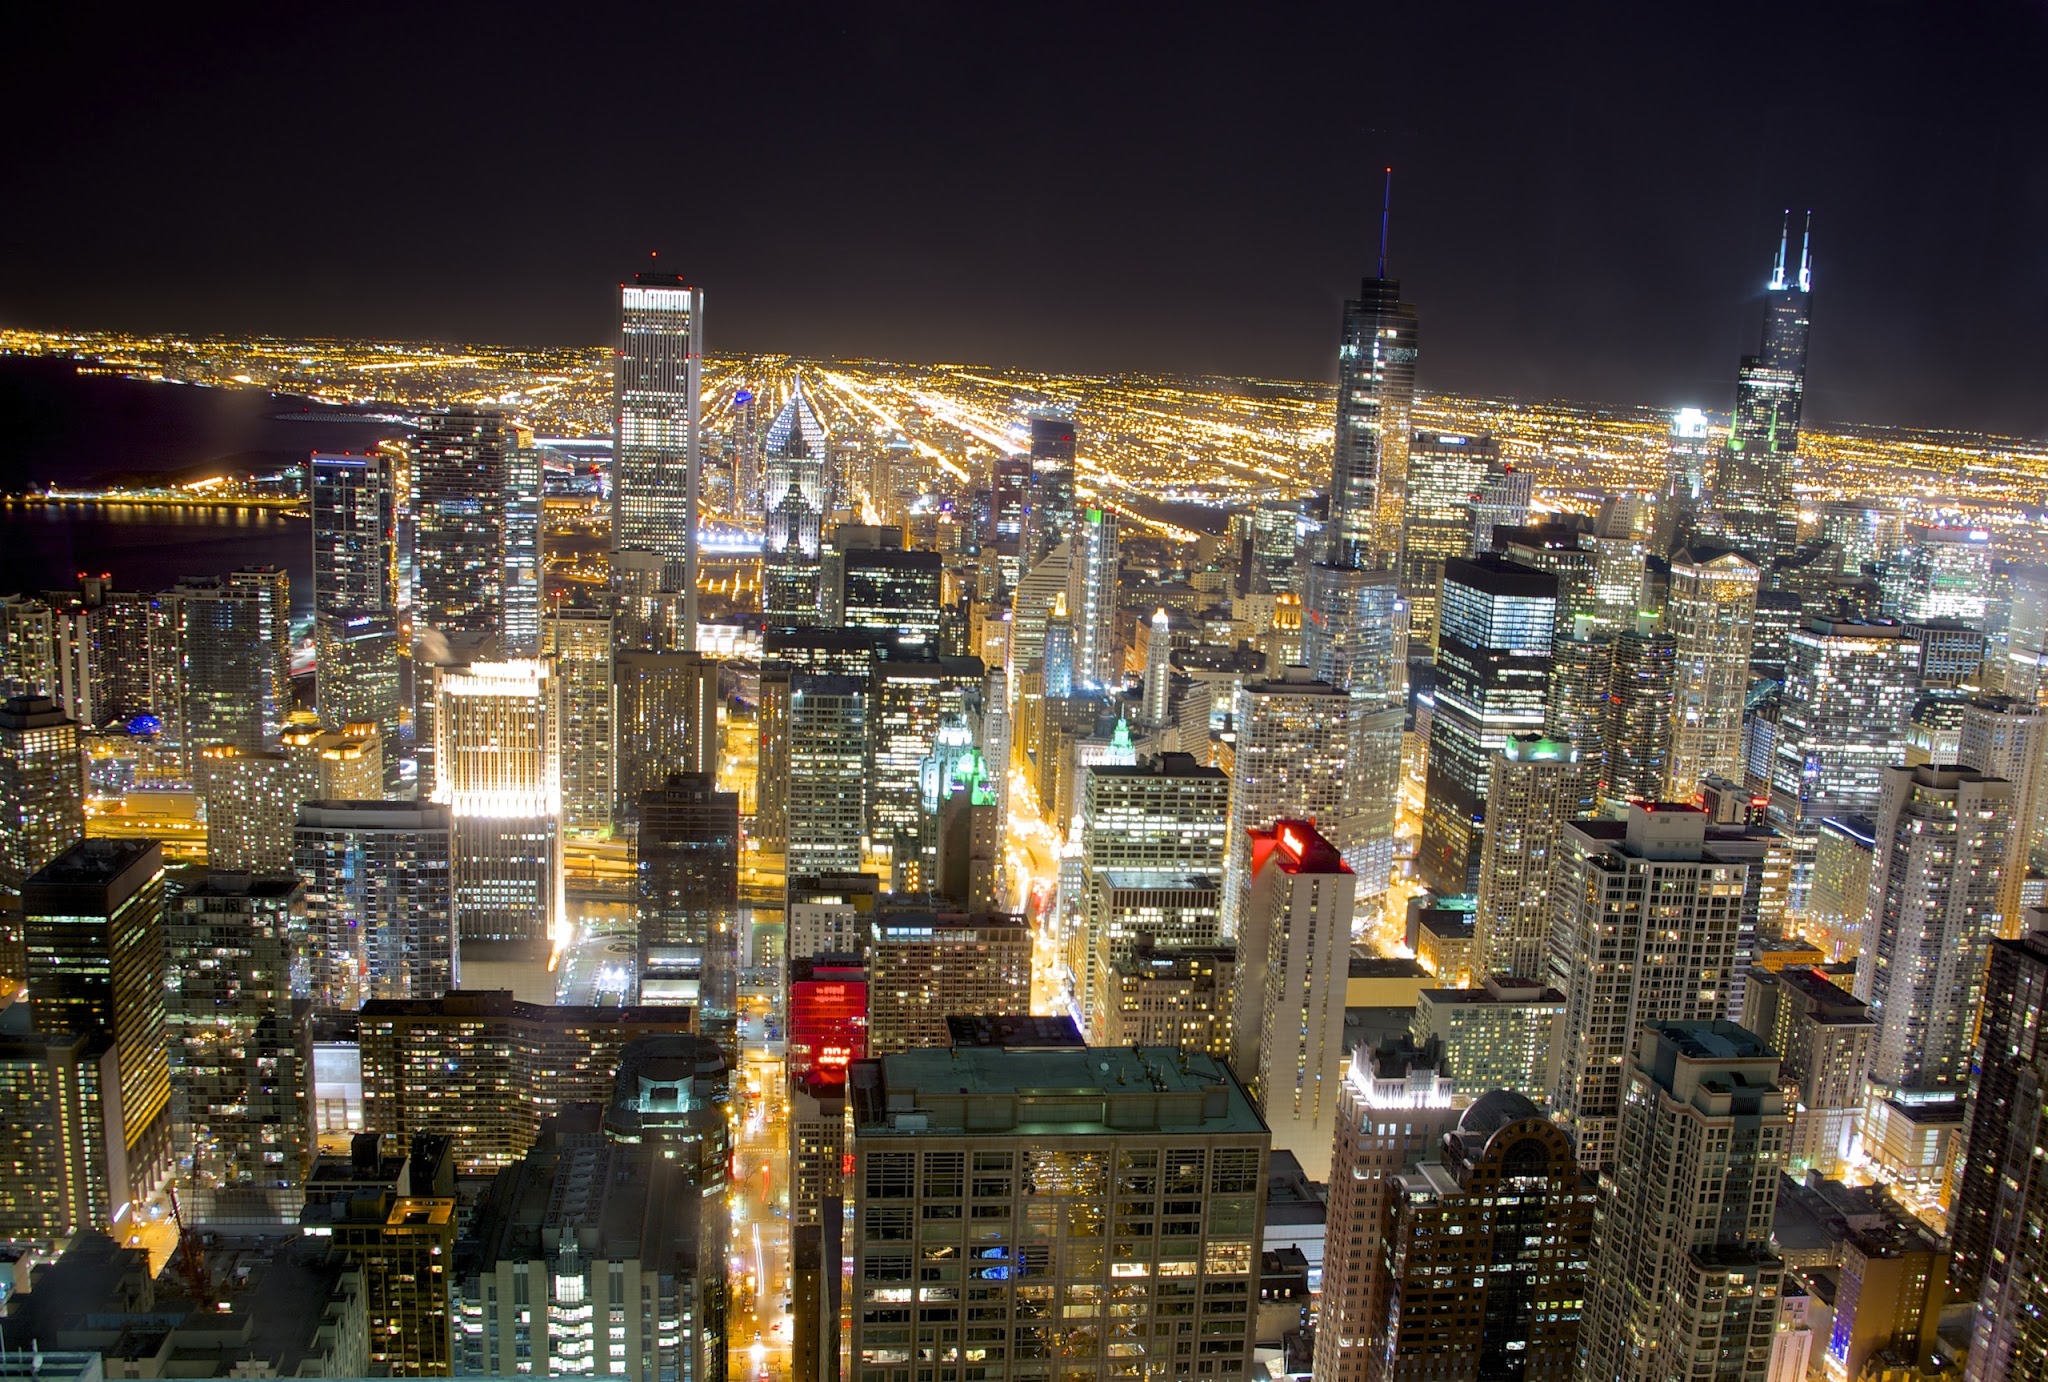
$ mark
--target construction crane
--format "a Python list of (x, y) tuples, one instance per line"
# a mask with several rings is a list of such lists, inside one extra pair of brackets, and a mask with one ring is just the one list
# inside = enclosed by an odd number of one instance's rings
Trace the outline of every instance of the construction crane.
[(203, 1244), (199, 1232), (184, 1222), (175, 1186), (167, 1187), (172, 1218), (178, 1232), (178, 1251), (181, 1278), (196, 1307), (204, 1308), (211, 1300), (210, 1280), (205, 1265)]

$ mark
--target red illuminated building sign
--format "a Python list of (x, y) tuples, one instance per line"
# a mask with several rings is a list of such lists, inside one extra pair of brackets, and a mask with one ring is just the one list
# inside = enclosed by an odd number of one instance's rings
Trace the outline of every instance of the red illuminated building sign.
[(867, 984), (862, 980), (797, 980), (791, 983), (787, 1067), (792, 1078), (816, 1074), (834, 1082), (844, 1083), (847, 1067), (855, 1060), (865, 1059), (868, 1018)]

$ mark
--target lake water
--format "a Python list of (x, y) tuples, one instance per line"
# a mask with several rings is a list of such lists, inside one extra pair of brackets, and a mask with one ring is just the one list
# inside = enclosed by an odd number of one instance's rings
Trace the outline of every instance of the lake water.
[[(254, 472), (305, 460), (315, 450), (361, 450), (406, 430), (397, 424), (343, 421), (304, 399), (252, 389), (214, 389), (78, 375), (71, 361), (0, 357), (0, 493), (49, 484), (88, 485), (122, 477), (228, 468)], [(78, 573), (110, 574), (117, 589), (160, 589), (185, 576), (217, 575), (242, 565), (280, 565), (291, 573), (295, 615), (310, 616), (310, 534), (307, 520), (268, 510), (141, 510), (0, 505), (0, 593), (72, 588)]]

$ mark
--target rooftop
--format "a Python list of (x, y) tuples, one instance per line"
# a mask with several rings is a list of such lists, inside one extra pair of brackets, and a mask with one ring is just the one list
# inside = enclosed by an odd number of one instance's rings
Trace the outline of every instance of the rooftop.
[(986, 1047), (911, 1050), (853, 1065), (849, 1085), (861, 1137), (938, 1133), (1013, 1137), (1019, 1135), (1105, 1135), (1168, 1132), (1257, 1134), (1267, 1130), (1236, 1078), (1225, 1064), (1207, 1055), (1162, 1047), (1021, 1050)]

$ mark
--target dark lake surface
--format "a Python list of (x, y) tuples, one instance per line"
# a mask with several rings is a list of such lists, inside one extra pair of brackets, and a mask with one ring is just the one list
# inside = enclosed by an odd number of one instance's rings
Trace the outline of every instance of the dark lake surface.
[[(80, 375), (73, 361), (0, 357), (0, 494), (46, 485), (89, 486), (120, 478), (226, 469), (261, 471), (304, 460), (314, 451), (360, 450), (406, 430), (400, 424), (348, 421), (305, 399), (253, 389), (219, 389)], [(246, 564), (275, 564), (291, 572), (295, 614), (310, 612), (310, 535), (308, 521), (271, 510), (168, 510), (0, 505), (0, 593), (71, 588), (78, 573), (109, 573), (119, 589), (158, 589), (189, 575), (215, 575)]]

